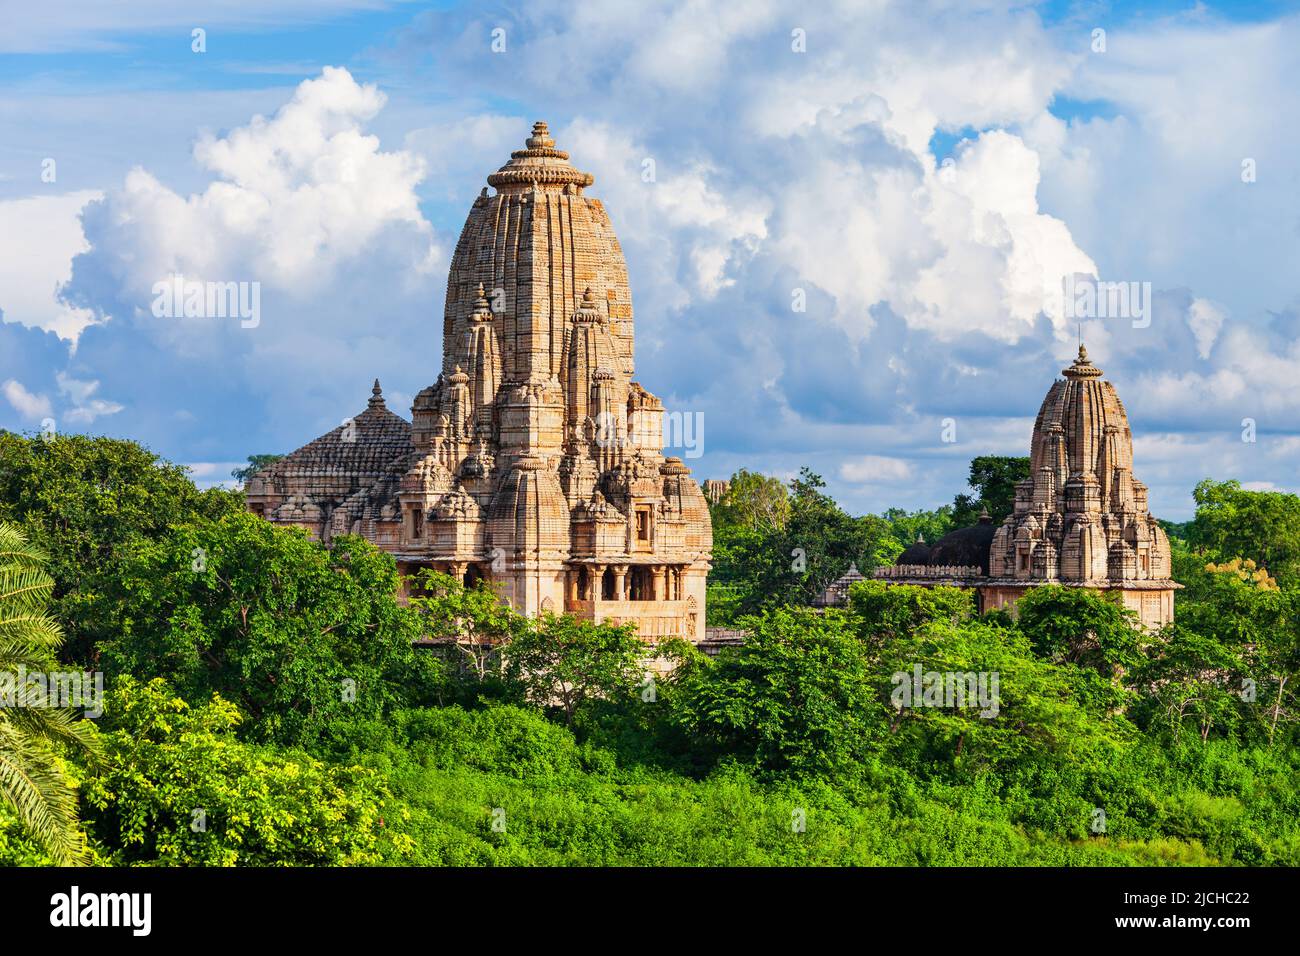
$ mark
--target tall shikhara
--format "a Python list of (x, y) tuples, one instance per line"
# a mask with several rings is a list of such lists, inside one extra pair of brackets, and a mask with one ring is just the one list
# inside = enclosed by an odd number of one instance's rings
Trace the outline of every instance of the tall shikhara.
[[(1110, 592), (1148, 628), (1154, 629), (1174, 621), (1174, 593), (1180, 586), (1171, 579), (1171, 553), (1168, 538), (1148, 508), (1148, 488), (1133, 474), (1133, 444), (1128, 416), (1113, 384), (1106, 382), (1081, 343), (1077, 358), (1049, 388), (1035, 421), (1030, 448), (1030, 476), (1015, 485), (1014, 509), (998, 527), (985, 511), (978, 524), (952, 531), (931, 545), (918, 538), (892, 566), (874, 569), (873, 577), (897, 584), (976, 588), (981, 611), (1012, 606), (1033, 586), (1056, 585)], [(826, 605), (843, 604), (841, 582), (835, 582), (817, 602)]]
[(991, 538), (987, 606), (1008, 604), (1025, 589), (1022, 582), (1067, 584), (1117, 592), (1123, 603), (1149, 628), (1173, 621), (1175, 583), (1171, 580), (1172, 564), (1169, 539), (1148, 508), (1148, 488), (1133, 475), (1133, 442), (1127, 414), (1113, 385), (1102, 378), (1103, 372), (1091, 363), (1082, 344), (1077, 358), (1051, 387), (1038, 413), (1031, 443), (1029, 478), (1017, 483), (1014, 511)]
[(386, 409), (377, 381), (367, 408), (350, 421), (255, 475), (245, 488), (250, 508), (273, 522), (303, 526), (323, 540), (345, 533), (360, 534), (394, 554), (404, 572), (432, 566), (468, 581), (485, 578), (498, 585), (503, 599), (522, 613), (566, 612), (589, 619), (636, 623), (641, 636), (704, 638), (705, 583), (713, 540), (705, 497), (680, 459), (661, 455), (663, 404), (634, 380), (634, 323), (626, 265), (602, 202), (583, 194), (594, 178), (574, 168), (539, 121), (523, 149), (515, 151), (473, 204), (451, 263), (444, 316), (442, 369), (436, 383), (415, 396), (410, 424)]

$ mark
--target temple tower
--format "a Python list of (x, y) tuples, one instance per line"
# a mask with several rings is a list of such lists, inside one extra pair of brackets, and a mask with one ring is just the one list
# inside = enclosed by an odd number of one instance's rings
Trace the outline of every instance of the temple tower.
[[(1126, 412), (1113, 386), (1090, 361), (1082, 344), (1077, 358), (1050, 388), (1035, 420), (1030, 449), (1030, 476), (1016, 485), (1014, 511), (997, 527), (986, 511), (978, 524), (951, 532), (929, 546), (921, 540), (904, 551), (894, 566), (874, 569), (873, 576), (893, 583), (924, 586), (956, 586), (976, 588), (981, 611), (1013, 605), (1030, 587), (1051, 584), (1115, 592), (1146, 628), (1155, 628), (1174, 620), (1174, 591), (1169, 540), (1148, 508), (1146, 486), (1134, 477), (1132, 439)], [(826, 600), (835, 604), (835, 585)]]
[(1148, 509), (1147, 487), (1133, 476), (1132, 436), (1126, 412), (1113, 386), (1089, 360), (1085, 346), (1080, 346), (1078, 356), (1049, 390), (1036, 419), (1030, 448), (1030, 477), (1017, 484), (1014, 510), (993, 535), (989, 556), (988, 583), (984, 589), (984, 606), (996, 607), (1013, 602), (1030, 585), (1056, 582), (1118, 592), (1146, 627), (1172, 622), (1175, 584), (1171, 579), (1171, 554), (1167, 536)]
[[(396, 555), (404, 570), (433, 566), (469, 580), (487, 578), (499, 585), (503, 599), (524, 613), (567, 612), (597, 620), (634, 621), (643, 637), (704, 638), (705, 583), (713, 539), (705, 497), (681, 460), (662, 456), (662, 403), (634, 380), (634, 323), (626, 263), (601, 200), (585, 195), (594, 177), (576, 169), (539, 121), (522, 149), (513, 152), (472, 205), (450, 266), (443, 320), (443, 355), (438, 380), (415, 396), (410, 426), (397, 416), (361, 413), (352, 438), (365, 443), (373, 433), (386, 442), (382, 450), (341, 453), (344, 436), (307, 446), (249, 479), (249, 505), (272, 521), (301, 524), (322, 538), (347, 531), (364, 535)], [(335, 479), (327, 485), (303, 473), (305, 451), (316, 447), (314, 473), (329, 470)], [(365, 473), (346, 462), (365, 460)]]

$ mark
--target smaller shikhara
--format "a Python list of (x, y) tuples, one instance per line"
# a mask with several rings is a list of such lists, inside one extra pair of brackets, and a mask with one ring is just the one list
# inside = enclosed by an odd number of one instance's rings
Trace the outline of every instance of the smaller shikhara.
[(503, 599), (522, 613), (565, 612), (596, 621), (634, 622), (642, 638), (704, 639), (705, 584), (713, 541), (706, 498), (680, 459), (662, 456), (662, 403), (634, 380), (633, 315), (626, 265), (604, 206), (584, 192), (594, 177), (574, 168), (539, 121), (523, 149), (515, 151), (473, 204), (451, 263), (444, 314), (442, 370), (435, 383), (416, 395), (410, 424), (386, 408), (377, 380), (367, 408), (346, 423), (252, 476), (245, 487), (249, 508), (273, 522), (305, 527), (323, 541), (340, 534), (360, 534), (395, 555), (404, 574), (435, 567), (468, 582), (484, 578), (499, 585)]
[(1011, 605), (1032, 586), (1054, 584), (1117, 592), (1146, 628), (1154, 628), (1173, 620), (1175, 583), (1171, 578), (1171, 554), (1168, 538), (1148, 509), (1147, 487), (1133, 476), (1132, 438), (1127, 415), (1114, 387), (1090, 361), (1082, 344), (1078, 356), (1051, 387), (1037, 415), (1031, 444), (1030, 477), (1016, 484), (1014, 511), (997, 527), (986, 515), (979, 524), (950, 533), (930, 546), (918, 541), (892, 567), (877, 569), (876, 576), (895, 583), (970, 586), (978, 589), (981, 611)]

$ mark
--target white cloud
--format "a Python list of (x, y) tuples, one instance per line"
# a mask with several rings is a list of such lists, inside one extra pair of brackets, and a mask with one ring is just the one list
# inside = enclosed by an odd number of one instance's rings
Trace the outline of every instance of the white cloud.
[(88, 248), (79, 217), (86, 204), (103, 196), (97, 191), (79, 191), (60, 195), (40, 196), (0, 202), (0, 308), (5, 320), (54, 332), (64, 339), (74, 342), (85, 327), (94, 321), (94, 314), (88, 309), (72, 307), (58, 300), (58, 288), (70, 278), (73, 258)]
[(177, 273), (193, 280), (259, 281), (309, 301), (347, 261), (356, 259), (388, 226), (403, 225), (424, 238), (425, 253), (413, 264), (427, 272), (436, 260), (431, 228), (420, 213), (414, 188), (424, 175), (423, 163), (410, 152), (381, 152), (377, 137), (365, 135), (361, 127), (381, 110), (386, 98), (375, 86), (357, 84), (345, 69), (327, 67), (319, 78), (302, 82), (291, 100), (270, 119), (260, 116), (220, 138), (205, 133), (194, 146), (195, 161), (217, 177), (202, 193), (183, 196), (166, 187), (142, 167), (128, 174), (122, 191), (109, 195), (115, 238), (126, 246), (115, 255), (124, 289), (147, 304), (153, 284)]
[(42, 394), (33, 394), (19, 381), (11, 379), (0, 385), (0, 390), (13, 408), (25, 419), (31, 421), (39, 421), (52, 415), (52, 406), (48, 397)]
[(94, 397), (94, 393), (98, 390), (100, 384), (98, 380), (84, 381), (75, 379), (63, 372), (58, 372), (56, 378), (61, 393), (68, 397), (73, 406), (62, 414), (66, 422), (78, 424), (88, 424), (101, 417), (115, 414), (123, 410), (124, 406), (118, 403)]
[[(634, 286), (633, 298), (649, 293), (678, 309), (690, 303), (693, 293), (707, 300), (732, 281), (728, 273), (766, 237), (769, 204), (761, 198), (737, 191), (726, 192), (714, 182), (717, 170), (703, 161), (683, 161), (636, 139), (632, 132), (609, 124), (580, 120), (555, 132), (558, 145), (568, 151), (579, 168), (593, 172), (597, 180), (593, 190), (612, 212), (621, 242), (650, 246), (642, 260), (654, 264), (656, 274), (644, 277)], [(684, 284), (678, 263), (684, 260), (692, 265)], [(653, 179), (645, 173), (653, 168)]]
[(903, 459), (883, 456), (865, 455), (848, 459), (841, 464), (839, 471), (840, 476), (843, 480), (853, 483), (881, 482), (885, 483), (898, 482), (908, 479), (912, 473), (911, 465)]
[[(87, 365), (75, 374), (131, 407), (114, 424), (153, 411), (195, 460), (282, 449), (287, 437), (249, 449), (244, 429), (271, 421), (266, 434), (308, 437), (346, 401), (361, 403), (375, 373), (406, 394), (428, 383), (437, 361), (444, 258), (414, 199), (417, 190), (456, 211), (434, 221), (455, 231), (485, 176), (519, 145), (532, 119), (547, 119), (578, 167), (593, 172), (629, 261), (638, 318), (638, 357), (646, 386), (710, 418), (709, 473), (717, 461), (789, 472), (813, 463), (853, 508), (936, 505), (960, 489), (971, 455), (1026, 452), (1031, 416), (1074, 342), (1060, 310), (1060, 277), (1073, 272), (1152, 283), (1165, 304), (1145, 331), (1093, 320), (1082, 328), (1091, 352), (1120, 390), (1139, 440), (1137, 468), (1161, 514), (1180, 513), (1200, 472), (1284, 484), (1299, 463), (1282, 435), (1300, 416), (1300, 348), (1293, 340), (1299, 195), (1290, 186), (1300, 145), (1300, 100), (1278, 93), (1296, 87), (1300, 17), (1248, 26), (1182, 19), (1117, 22), (1106, 55), (1089, 55), (1080, 34), (1043, 28), (1038, 10), (1022, 4), (763, 3), (739, 6), (688, 0), (592, 5), (540, 0), (517, 10), (428, 11), (378, 64), (392, 106), (375, 90), (328, 72), (269, 120), (244, 121), (266, 101), (238, 109), (196, 99), (195, 120), (236, 132), (200, 141), (196, 180), (150, 144), (150, 165), (86, 212), (88, 251), (71, 282), (74, 306), (135, 322), (155, 353), (101, 325), (86, 330)], [(251, 336), (136, 320), (152, 282), (171, 269), (265, 282), (267, 321)], [(408, 49), (433, 83), (417, 92), (391, 62)], [(934, 134), (967, 136), (944, 169), (930, 150)], [(487, 57), (485, 40), (498, 21), (508, 27), (509, 56)], [(1047, 111), (1058, 108), (1105, 99), (1091, 119), (1061, 119)], [(167, 386), (118, 371), (148, 357)], [(938, 445), (941, 415), (958, 418), (960, 444)], [(62, 108), (71, 126), (100, 103), (88, 96)], [(1260, 444), (1242, 447), (1238, 421), (1258, 416)], [(807, 289), (808, 313), (790, 312), (791, 286)], [(1258, 160), (1259, 182), (1240, 182), (1242, 158)], [(794, 25), (807, 30), (807, 54), (789, 50)], [(899, 461), (911, 472), (876, 494), (890, 470)], [(642, 181), (643, 159), (656, 160), (656, 182)], [(385, 154), (368, 129), (403, 147)], [(31, 105), (18, 99), (0, 107), (14, 117)]]
[(1225, 320), (1226, 316), (1221, 307), (1207, 300), (1198, 298), (1193, 300), (1188, 310), (1187, 321), (1195, 336), (1199, 355), (1203, 359), (1208, 359)]
[[(130, 405), (135, 416), (147, 416), (159, 435), (176, 435), (178, 410), (193, 415), (183, 432), (197, 436), (213, 416), (245, 416), (245, 427), (230, 426), (238, 441), (267, 441), (269, 447), (310, 438), (312, 429), (335, 423), (376, 374), (391, 377), (436, 367), (437, 355), (410, 345), (426, 341), (434, 298), (446, 275), (438, 268), (443, 251), (420, 208), (416, 188), (425, 173), (424, 161), (408, 150), (386, 151), (366, 127), (386, 103), (376, 86), (359, 84), (345, 69), (326, 68), (318, 78), (302, 82), (285, 105), (269, 117), (260, 115), (220, 136), (201, 134), (193, 158), (209, 179), (198, 192), (178, 193), (142, 167), (130, 171), (121, 187), (88, 207), (83, 218), (91, 248), (76, 259), (64, 297), (95, 310), (102, 321), (78, 347), (78, 366), (89, 368), (105, 394), (77, 406), (76, 416), (87, 422)], [(238, 320), (154, 317), (154, 286), (174, 275), (200, 281), (256, 283), (260, 296), (259, 324), (244, 329)], [(152, 364), (159, 377), (145, 384), (135, 380), (126, 363)], [(267, 440), (249, 436), (249, 428), (292, 434)], [(257, 410), (241, 406), (256, 395)]]

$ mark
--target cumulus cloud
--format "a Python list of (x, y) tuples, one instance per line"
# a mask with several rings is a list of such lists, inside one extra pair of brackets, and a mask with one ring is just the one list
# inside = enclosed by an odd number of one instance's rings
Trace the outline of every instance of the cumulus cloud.
[(631, 131), (610, 124), (580, 120), (557, 130), (558, 140), (580, 167), (597, 175), (594, 190), (615, 213), (620, 234), (654, 249), (644, 260), (655, 264), (656, 274), (633, 289), (634, 298), (642, 285), (653, 287), (658, 300), (678, 309), (690, 303), (693, 296), (707, 300), (735, 279), (728, 274), (736, 262), (745, 260), (767, 233), (768, 202), (746, 190), (723, 189), (716, 170), (703, 160), (689, 160), (661, 151), (654, 144), (637, 140)]
[(175, 274), (194, 280), (257, 280), (300, 300), (309, 299), (349, 260), (355, 260), (386, 228), (398, 226), (419, 243), (413, 251), (423, 253), (405, 263), (427, 273), (435, 261), (431, 228), (420, 213), (414, 187), (425, 174), (421, 160), (406, 151), (382, 152), (377, 137), (363, 133), (363, 126), (382, 110), (386, 98), (375, 86), (358, 84), (345, 69), (327, 67), (319, 78), (302, 82), (290, 101), (270, 119), (260, 116), (220, 138), (205, 132), (194, 146), (195, 161), (215, 178), (203, 192), (182, 197), (140, 167), (130, 172), (121, 190), (110, 195), (106, 211), (94, 214), (99, 254), (106, 238), (121, 249), (112, 266), (121, 291), (147, 303), (154, 283)]
[[(196, 165), (210, 178), (203, 190), (183, 195), (143, 168), (132, 169), (121, 186), (86, 208), (82, 219), (90, 248), (76, 258), (63, 297), (69, 305), (94, 311), (98, 323), (82, 337), (76, 360), (95, 374), (76, 373), (75, 379), (94, 383), (103, 394), (76, 404), (75, 419), (88, 423), (130, 405), (133, 425), (160, 436), (192, 433), (246, 405), (252, 395), (262, 408), (245, 423), (230, 422), (229, 434), (283, 448), (313, 437), (308, 429), (335, 424), (374, 374), (428, 373), (411, 342), (425, 339), (442, 249), (420, 208), (416, 187), (426, 173), (423, 160), (408, 150), (386, 151), (365, 126), (382, 111), (387, 97), (374, 85), (357, 83), (345, 69), (327, 67), (319, 77), (303, 82), (274, 116), (260, 115), (222, 135), (200, 133), (193, 150)], [(258, 322), (155, 314), (155, 293), (176, 276), (188, 282), (237, 283), (261, 304)], [(150, 378), (141, 382), (133, 369), (150, 368)]]
[(843, 480), (854, 483), (881, 482), (887, 483), (905, 480), (911, 475), (912, 469), (909, 463), (902, 459), (882, 456), (866, 455), (848, 459), (840, 465), (839, 474)]
[(52, 405), (48, 397), (42, 394), (33, 394), (20, 381), (10, 379), (0, 385), (0, 389), (11, 406), (24, 419), (30, 421), (38, 421), (51, 415), (53, 410)]
[(69, 423), (78, 424), (88, 424), (101, 417), (115, 414), (124, 408), (121, 404), (94, 397), (100, 383), (96, 380), (88, 381), (77, 380), (60, 371), (56, 376), (60, 392), (68, 398), (71, 403), (70, 407), (64, 412), (64, 420)]
[(0, 308), (6, 321), (53, 332), (74, 343), (82, 330), (95, 319), (92, 310), (71, 306), (59, 299), (59, 287), (70, 279), (73, 257), (89, 248), (80, 224), (80, 214), (87, 204), (102, 197), (98, 191), (80, 191), (66, 194), (0, 201)]
[(1195, 336), (1199, 355), (1203, 359), (1208, 359), (1212, 349), (1226, 318), (1222, 308), (1207, 300), (1198, 298), (1193, 300), (1189, 308), (1187, 321)]

